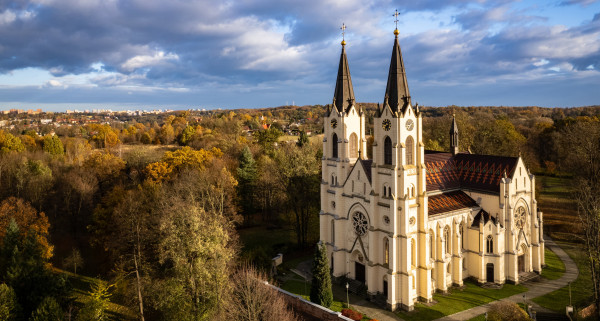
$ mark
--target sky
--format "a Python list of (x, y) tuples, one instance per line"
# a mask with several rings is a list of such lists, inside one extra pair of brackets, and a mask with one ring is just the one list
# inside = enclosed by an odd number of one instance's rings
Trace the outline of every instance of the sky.
[(412, 101), (427, 106), (527, 106), (568, 107), (600, 104), (600, 0), (440, 0), (391, 1), (387, 0), (193, 0), (0, 0), (0, 109), (19, 108), (38, 108), (55, 111), (98, 108), (125, 109), (252, 108), (288, 105), (331, 104), (333, 96), (342, 38), (341, 24), (345, 24), (346, 49), (357, 102), (383, 102), (394, 37), (394, 11), (398, 10), (399, 39), (403, 54)]

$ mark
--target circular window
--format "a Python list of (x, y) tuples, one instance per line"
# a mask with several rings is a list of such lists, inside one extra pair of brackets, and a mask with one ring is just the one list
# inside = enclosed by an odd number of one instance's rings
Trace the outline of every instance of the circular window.
[(515, 212), (515, 224), (516, 228), (521, 229), (524, 227), (526, 220), (526, 211), (524, 207), (522, 206), (521, 206), (517, 208)]
[(383, 217), (384, 222), (385, 224), (389, 224), (390, 222), (390, 220), (389, 215), (388, 217), (387, 215)]
[(366, 234), (368, 227), (368, 222), (366, 217), (363, 213), (357, 212), (352, 216), (353, 227), (356, 233), (360, 236), (362, 236)]

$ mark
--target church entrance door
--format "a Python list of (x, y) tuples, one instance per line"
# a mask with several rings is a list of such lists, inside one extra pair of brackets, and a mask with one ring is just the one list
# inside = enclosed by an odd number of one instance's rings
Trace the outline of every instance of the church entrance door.
[(388, 299), (388, 285), (387, 281), (384, 280), (383, 283), (383, 294), (386, 299)]
[(355, 280), (360, 282), (365, 283), (365, 266), (362, 264), (358, 262), (355, 262)]
[(492, 263), (488, 263), (486, 266), (486, 281), (489, 282), (494, 282), (494, 266)]
[(518, 258), (518, 273), (525, 272), (525, 255), (519, 255)]

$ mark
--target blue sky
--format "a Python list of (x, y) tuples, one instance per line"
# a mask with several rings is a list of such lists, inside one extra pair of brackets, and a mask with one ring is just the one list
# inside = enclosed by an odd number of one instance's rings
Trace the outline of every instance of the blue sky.
[(340, 51), (341, 24), (346, 23), (347, 51), (357, 102), (382, 102), (393, 41), (394, 10), (399, 9), (400, 40), (413, 102), (430, 106), (464, 105), (547, 106), (580, 106), (600, 104), (600, 2), (595, 0), (547, 0), (543, 1), (479, 0), (413, 0), (409, 1), (345, 0), (264, 1), (250, 0), (210, 1), (156, 0), (0, 0), (0, 108), (40, 108), (59, 111), (71, 108), (244, 108), (331, 103)]

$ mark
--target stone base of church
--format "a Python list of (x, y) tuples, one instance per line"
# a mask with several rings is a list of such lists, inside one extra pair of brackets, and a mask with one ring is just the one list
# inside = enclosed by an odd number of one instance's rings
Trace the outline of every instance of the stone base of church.
[(419, 295), (418, 300), (421, 302), (426, 303), (430, 303), (432, 302), (432, 298), (428, 298), (420, 296)]
[(405, 311), (408, 311), (409, 312), (414, 310), (414, 305), (409, 306), (404, 304), (400, 304), (401, 308)]
[(397, 304), (390, 304), (388, 302), (386, 308), (391, 311), (392, 311), (392, 312), (397, 310)]

